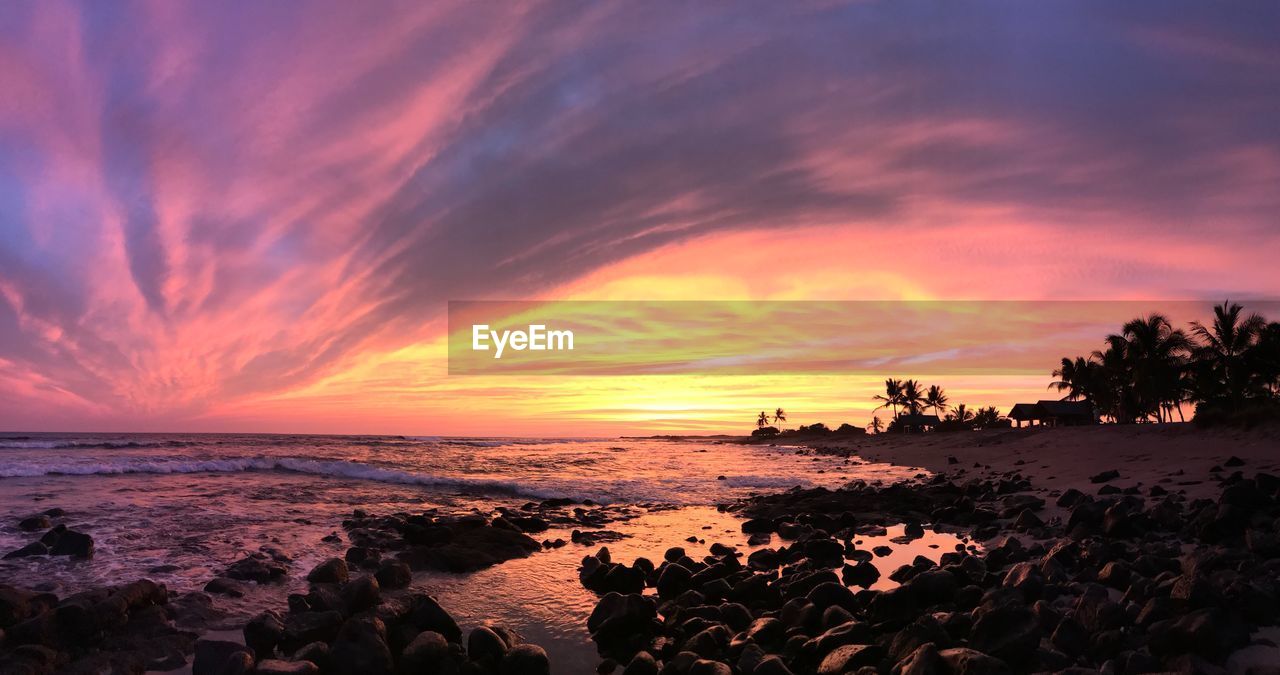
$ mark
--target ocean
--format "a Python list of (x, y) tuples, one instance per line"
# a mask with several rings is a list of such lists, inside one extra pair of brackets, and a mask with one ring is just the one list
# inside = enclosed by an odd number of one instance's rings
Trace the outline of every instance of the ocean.
[[(820, 485), (835, 487), (854, 479), (890, 481), (913, 477), (919, 470), (809, 452), (798, 447), (742, 445), (711, 440), (479, 438), (241, 434), (86, 434), (0, 433), (0, 556), (40, 537), (17, 527), (20, 519), (57, 507), (67, 514), (55, 520), (94, 537), (97, 552), (92, 560), (40, 557), (0, 560), (0, 583), (43, 588), (63, 595), (94, 586), (150, 578), (180, 592), (199, 590), (230, 563), (267, 545), (292, 557), (290, 575), (284, 583), (253, 587), (243, 599), (215, 597), (215, 605), (227, 614), (219, 628), (234, 633), (247, 617), (268, 606), (285, 611), (287, 593), (305, 591), (307, 570), (327, 557), (342, 556), (348, 546), (340, 522), (358, 508), (374, 514), (398, 512), (483, 512), (553, 497), (623, 506), (635, 517), (608, 525), (628, 537), (608, 545), (617, 561), (644, 555), (656, 560), (691, 535), (748, 549), (737, 518), (715, 506), (757, 493)], [(589, 672), (597, 662), (584, 625), (596, 598), (579, 584), (575, 570), (583, 556), (599, 548), (572, 544), (471, 574), (415, 573), (414, 586), (435, 595), (465, 628), (490, 619), (506, 624), (547, 649), (558, 672)], [(877, 563), (885, 574), (920, 553), (935, 557), (958, 542), (950, 535), (933, 533)], [(551, 530), (538, 538), (569, 538), (569, 533)]]

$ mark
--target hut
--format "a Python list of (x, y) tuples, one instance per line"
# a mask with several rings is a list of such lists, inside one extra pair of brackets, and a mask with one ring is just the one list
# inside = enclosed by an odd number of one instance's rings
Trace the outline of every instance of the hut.
[(1035, 403), (1019, 403), (1014, 405), (1007, 417), (1021, 427), (1024, 421), (1030, 425), (1073, 426), (1095, 424), (1097, 419), (1093, 406), (1088, 401), (1042, 400)]
[(922, 432), (929, 428), (933, 428), (940, 424), (940, 418), (935, 414), (920, 414), (902, 413), (894, 420), (895, 430), (901, 430), (904, 432)]

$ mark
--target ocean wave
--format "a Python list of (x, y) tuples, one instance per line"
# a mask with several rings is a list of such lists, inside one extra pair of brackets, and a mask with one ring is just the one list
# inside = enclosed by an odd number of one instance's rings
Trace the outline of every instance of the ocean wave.
[(7, 449), (126, 449), (144, 448), (192, 447), (200, 444), (190, 441), (173, 440), (155, 441), (115, 441), (93, 440), (45, 439), (32, 439), (27, 436), (17, 438), (0, 438), (0, 450)]
[(129, 458), (109, 459), (91, 462), (29, 462), (0, 466), (0, 478), (32, 477), (56, 475), (184, 474), (193, 473), (227, 473), (261, 471), (284, 471), (311, 475), (366, 480), (405, 485), (414, 485), (467, 492), (545, 499), (554, 497), (593, 498), (546, 489), (538, 489), (512, 481), (442, 476), (395, 469), (358, 462), (338, 460), (322, 460), (293, 457), (265, 457), (259, 456), (212, 459), (166, 458)]

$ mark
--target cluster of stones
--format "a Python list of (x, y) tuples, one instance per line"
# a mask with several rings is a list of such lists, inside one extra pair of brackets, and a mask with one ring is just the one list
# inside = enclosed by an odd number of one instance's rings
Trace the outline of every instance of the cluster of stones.
[(381, 675), (430, 673), (468, 675), (547, 675), (550, 666), (543, 648), (523, 642), (518, 634), (494, 623), (473, 628), (463, 643), (463, 633), (456, 621), (428, 594), (392, 590), (409, 585), (409, 573), (402, 563), (379, 563), (375, 573), (354, 574), (345, 560), (333, 557), (317, 565), (308, 575), (309, 592), (289, 595), (287, 612), (265, 611), (252, 618), (243, 628), (244, 642), (201, 640), (195, 644), (193, 675), (229, 675), (248, 673), (271, 675), (328, 673)]
[[(1073, 490), (1055, 496), (1064, 516), (1044, 517), (1045, 500), (1022, 491), (1031, 486), (1017, 474), (957, 483), (944, 475), (922, 483), (877, 487), (858, 483), (841, 490), (797, 490), (744, 502), (746, 534), (778, 536), (785, 544), (744, 555), (717, 543), (701, 558), (674, 547), (657, 563), (641, 558), (628, 565), (612, 561), (607, 549), (582, 560), (581, 583), (602, 595), (587, 625), (604, 659), (598, 671), (640, 675), (757, 675), (875, 673), (903, 675), (1060, 672), (1075, 673), (1220, 672), (1228, 654), (1250, 644), (1254, 630), (1280, 620), (1280, 479), (1266, 474), (1247, 477), (1238, 472), (1220, 479), (1219, 499), (1190, 500), (1156, 485), (1146, 490), (1105, 485), (1096, 496)], [(899, 584), (887, 590), (869, 590), (879, 577), (868, 553), (853, 544), (858, 535), (893, 519), (966, 527), (998, 536), (981, 549), (960, 545), (934, 562), (922, 556), (888, 575)]]
[(151, 670), (171, 670), (182, 666), (196, 639), (196, 633), (178, 628), (190, 614), (211, 614), (208, 596), (200, 593), (174, 596), (162, 585), (146, 579), (128, 584), (91, 590), (60, 598), (54, 594), (0, 585), (0, 672), (17, 675), (34, 675), (59, 672), (84, 673), (140, 673)]

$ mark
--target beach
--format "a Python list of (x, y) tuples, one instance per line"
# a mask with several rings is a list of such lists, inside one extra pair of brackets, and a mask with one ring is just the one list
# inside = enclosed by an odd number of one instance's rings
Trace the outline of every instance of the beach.
[[(1251, 476), (1280, 474), (1280, 438), (1274, 430), (1204, 430), (1188, 425), (1103, 426), (922, 434), (830, 435), (772, 444), (742, 439), (480, 439), (224, 436), (10, 436), (0, 486), (3, 554), (57, 539), (60, 528), (89, 537), (90, 555), (48, 551), (0, 560), (6, 667), (20, 673), (109, 669), (119, 672), (399, 672), (426, 659), (468, 672), (511, 672), (508, 660), (553, 673), (646, 672), (702, 673), (729, 673), (874, 672), (1022, 672), (1124, 662), (1117, 672), (1175, 662), (1249, 673), (1248, 664), (1280, 661), (1266, 641), (1272, 614), (1250, 615), (1240, 631), (1207, 647), (1134, 656), (1156, 618), (1136, 627), (1081, 626), (1085, 643), (1113, 629), (1128, 637), (1100, 651), (1054, 638), (1086, 598), (1102, 598), (1138, 618), (1152, 597), (1176, 594), (1180, 556), (1225, 550), (1257, 558), (1257, 567), (1235, 561), (1231, 580), (1204, 567), (1202, 598), (1164, 611), (1164, 621), (1220, 607), (1246, 583), (1262, 598), (1275, 591), (1274, 556), (1274, 484)], [(1184, 528), (1244, 479), (1261, 494), (1235, 530), (1214, 536), (1216, 520)], [(971, 631), (996, 606), (999, 622), (1031, 623), (1011, 646), (986, 634), (1008, 629)], [(65, 619), (71, 606), (92, 609), (90, 640)], [(1141, 551), (1160, 552), (1163, 563), (1136, 563)], [(1133, 563), (1122, 583), (1116, 573), (1114, 562)], [(105, 617), (103, 605), (126, 608)]]

